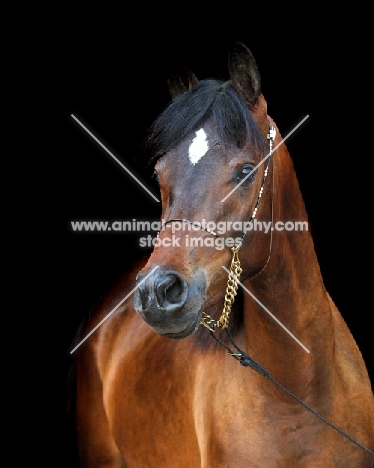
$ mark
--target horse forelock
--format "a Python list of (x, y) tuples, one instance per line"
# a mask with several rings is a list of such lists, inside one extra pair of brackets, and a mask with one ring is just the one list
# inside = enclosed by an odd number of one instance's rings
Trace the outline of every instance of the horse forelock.
[(208, 79), (200, 81), (197, 86), (171, 102), (157, 118), (151, 126), (144, 142), (144, 151), (149, 165), (154, 165), (161, 156), (175, 147), (189, 134), (200, 129), (206, 121), (211, 120), (215, 127), (222, 145), (235, 145), (239, 148), (249, 145), (261, 153), (267, 151), (267, 144), (265, 136), (259, 128), (251, 111), (246, 103), (235, 89), (230, 81)]

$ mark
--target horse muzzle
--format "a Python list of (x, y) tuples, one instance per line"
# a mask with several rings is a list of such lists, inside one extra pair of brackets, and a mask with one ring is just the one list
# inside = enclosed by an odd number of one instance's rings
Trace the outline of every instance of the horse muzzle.
[(204, 301), (206, 294), (206, 284), (203, 272), (195, 273), (189, 281), (181, 274), (175, 271), (169, 269), (165, 270), (158, 268), (150, 276), (148, 272), (142, 271), (137, 275), (137, 288), (134, 295), (134, 306), (136, 311), (154, 332), (172, 338), (184, 338), (194, 333), (197, 329), (199, 325)]

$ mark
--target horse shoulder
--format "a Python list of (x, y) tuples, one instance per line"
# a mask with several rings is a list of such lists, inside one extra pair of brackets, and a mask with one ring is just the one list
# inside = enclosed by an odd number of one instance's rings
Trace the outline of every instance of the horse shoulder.
[[(76, 406), (77, 430), (80, 462), (82, 467), (91, 467), (126, 468), (111, 428), (113, 422), (110, 415), (111, 401), (109, 396), (119, 359), (118, 344), (125, 330), (130, 330), (134, 321), (138, 322), (141, 327), (146, 327), (133, 309), (131, 291), (134, 286), (138, 269), (142, 265), (136, 265), (132, 272), (121, 275), (113, 287), (104, 294), (89, 314), (82, 327), (78, 338), (79, 346), (75, 351), (77, 381)], [(130, 342), (132, 334), (128, 331)], [(124, 342), (123, 349), (128, 348)]]
[(76, 362), (77, 381), (76, 406), (77, 433), (79, 452), (79, 457), (82, 468), (107, 466), (109, 468), (118, 468), (122, 467), (121, 456), (110, 430), (110, 422), (108, 419), (103, 397), (103, 385), (97, 353), (97, 340), (91, 339), (83, 343), (77, 351)]

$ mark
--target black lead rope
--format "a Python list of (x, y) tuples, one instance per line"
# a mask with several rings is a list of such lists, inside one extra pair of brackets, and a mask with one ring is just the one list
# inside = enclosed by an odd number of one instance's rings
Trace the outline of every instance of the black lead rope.
[(229, 354), (239, 361), (242, 366), (252, 368), (261, 375), (275, 383), (280, 388), (292, 398), (325, 423), (342, 435), (358, 446), (372, 455), (374, 455), (374, 452), (369, 449), (338, 428), (307, 405), (270, 375), (271, 374), (258, 363), (236, 345), (231, 333), (228, 328), (225, 328), (228, 337), (233, 346), (235, 347), (236, 351), (232, 351), (229, 346), (228, 346), (211, 331), (209, 331), (212, 337), (219, 343), (226, 348)]

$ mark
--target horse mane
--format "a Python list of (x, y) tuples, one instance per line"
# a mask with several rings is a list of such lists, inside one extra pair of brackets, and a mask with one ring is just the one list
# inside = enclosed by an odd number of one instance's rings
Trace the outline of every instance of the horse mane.
[(239, 149), (249, 144), (255, 151), (266, 152), (268, 148), (265, 138), (256, 123), (248, 106), (235, 89), (231, 81), (226, 81), (211, 79), (206, 79), (198, 82), (196, 86), (173, 100), (155, 120), (149, 129), (143, 144), (144, 153), (149, 165), (154, 165), (161, 156), (177, 145), (191, 132), (195, 131), (203, 125), (208, 119), (212, 119), (222, 144), (226, 145), (235, 144)]

